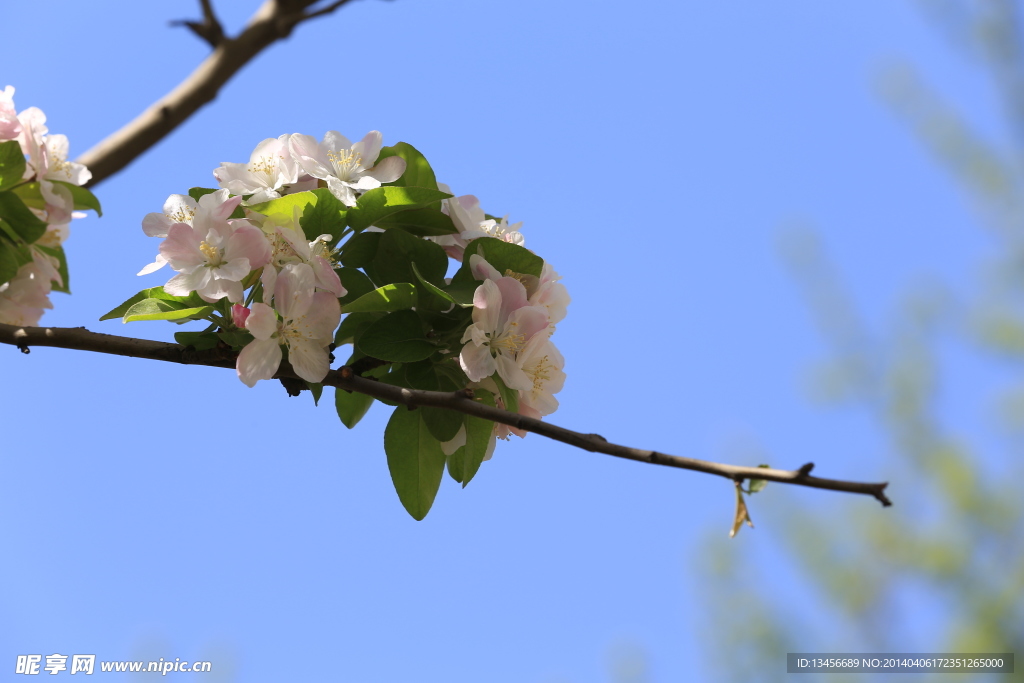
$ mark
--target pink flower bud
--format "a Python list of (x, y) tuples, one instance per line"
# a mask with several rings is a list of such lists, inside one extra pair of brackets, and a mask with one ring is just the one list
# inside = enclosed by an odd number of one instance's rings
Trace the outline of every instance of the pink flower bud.
[(246, 320), (251, 312), (249, 309), (239, 304), (234, 304), (231, 308), (232, 321), (237, 328), (244, 328)]

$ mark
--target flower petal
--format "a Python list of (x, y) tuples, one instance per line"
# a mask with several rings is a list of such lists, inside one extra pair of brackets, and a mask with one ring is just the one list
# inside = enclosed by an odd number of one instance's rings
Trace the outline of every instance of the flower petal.
[(494, 358), (491, 356), (489, 346), (478, 346), (473, 343), (469, 343), (464, 346), (460, 355), (460, 364), (463, 370), (471, 381), (479, 381), (493, 374), (496, 368)]
[(314, 341), (301, 339), (289, 339), (289, 361), (298, 376), (310, 382), (321, 382), (329, 371), (330, 367), (329, 354), (327, 348)]
[(262, 340), (257, 339), (245, 346), (239, 355), (236, 364), (236, 370), (240, 380), (251, 388), (261, 379), (272, 379), (279, 368), (283, 355), (279, 344), (274, 339)]
[(313, 292), (315, 285), (315, 279), (311, 267), (306, 264), (289, 264), (279, 273), (275, 287), (274, 306), (284, 319), (297, 319), (305, 315), (313, 302)]
[(262, 303), (253, 303), (250, 308), (250, 312), (245, 321), (245, 328), (258, 340), (269, 340), (278, 328), (278, 322), (277, 317), (272, 308), (266, 304)]
[(167, 264), (166, 260), (161, 254), (157, 254), (154, 262), (146, 266), (136, 274), (140, 276), (148, 274), (160, 269)]
[(396, 181), (406, 171), (406, 161), (402, 157), (396, 156), (392, 156), (384, 159), (378, 164), (364, 173), (374, 178), (381, 183), (387, 183)]

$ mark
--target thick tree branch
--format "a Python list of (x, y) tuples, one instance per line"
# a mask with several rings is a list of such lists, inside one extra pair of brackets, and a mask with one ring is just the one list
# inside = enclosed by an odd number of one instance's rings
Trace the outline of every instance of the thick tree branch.
[(87, 166), (93, 175), (87, 186), (94, 186), (121, 170), (179, 126), (200, 108), (215, 99), (221, 87), (250, 60), (273, 43), (288, 36), (299, 23), (328, 14), (350, 0), (334, 2), (321, 9), (310, 12), (305, 10), (315, 2), (304, 0), (265, 0), (241, 33), (233, 39), (224, 34), (208, 0), (203, 0), (204, 23), (182, 22), (214, 47), (212, 54), (190, 75), (169, 93), (148, 108), (132, 121), (87, 151), (76, 161)]
[[(522, 429), (589, 451), (642, 462), (713, 474), (738, 482), (748, 479), (759, 479), (829, 490), (871, 495), (885, 506), (892, 504), (885, 494), (886, 483), (865, 483), (810, 477), (813, 462), (792, 471), (728, 465), (612, 444), (597, 434), (583, 434), (532, 418), (491, 407), (472, 400), (472, 391), (444, 392), (412, 390), (389, 385), (356, 375), (351, 368), (345, 367), (328, 374), (322, 384), (369, 395), (374, 398), (410, 406), (434, 406), (453, 410)], [(82, 328), (54, 328), (22, 327), (0, 324), (0, 344), (14, 345), (27, 354), (31, 346), (47, 346), (189, 364), (234, 368), (235, 356), (229, 348), (198, 351), (175, 344), (95, 333)], [(296, 378), (289, 367), (283, 366), (277, 377)]]

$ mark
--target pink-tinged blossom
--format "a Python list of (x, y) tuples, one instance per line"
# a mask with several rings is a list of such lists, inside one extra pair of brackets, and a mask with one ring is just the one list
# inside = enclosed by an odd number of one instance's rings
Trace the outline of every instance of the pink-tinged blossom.
[[(34, 243), (28, 247), (36, 267), (40, 276), (50, 282), (56, 282), (59, 286), (63, 286), (64, 282), (59, 270), (59, 260), (45, 251), (40, 247), (46, 247), (54, 249), (60, 248), (69, 235), (69, 223), (50, 223), (43, 235)], [(45, 220), (46, 216), (45, 212), (32, 209), (34, 214)], [(77, 213), (74, 217), (81, 217)]]
[[(549, 325), (553, 331), (555, 324), (566, 318), (567, 307), (571, 300), (567, 290), (564, 285), (559, 282), (561, 278), (549, 263), (545, 262), (542, 268), (540, 278), (520, 274), (516, 276), (526, 287), (529, 305), (543, 307), (547, 313)], [(487, 279), (497, 281), (503, 275), (478, 254), (473, 254), (469, 261), (471, 271), (475, 278), (481, 280)]]
[[(162, 213), (149, 213), (143, 218), (142, 227), (146, 236), (166, 238), (171, 227), (178, 223), (192, 226), (199, 214), (200, 227), (207, 230), (228, 220), (239, 204), (241, 198), (232, 198), (229, 191), (223, 189), (201, 196), (198, 201), (187, 195), (171, 194), (165, 202)], [(137, 275), (144, 275), (156, 271), (168, 263), (163, 255), (158, 253), (153, 263), (147, 265)]]
[(312, 268), (315, 278), (315, 285), (318, 290), (328, 291), (338, 297), (343, 296), (348, 292), (342, 285), (330, 259), (327, 245), (331, 239), (330, 235), (321, 235), (311, 242), (307, 241), (299, 225), (299, 210), (296, 206), (293, 221), (288, 225), (275, 225), (264, 222), (263, 229), (270, 239), (273, 247), (272, 264), (279, 269), (289, 264), (304, 263)]
[(51, 282), (34, 261), (21, 266), (13, 279), (0, 285), (0, 323), (23, 326), (37, 326), (44, 310), (53, 308), (48, 296), (51, 290)]
[(69, 146), (66, 135), (47, 135), (48, 130), (45, 124), (46, 116), (39, 108), (31, 107), (18, 114), (22, 130), (18, 139), (23, 152), (28, 156), (25, 177), (43, 181), (61, 181), (81, 186), (93, 176), (85, 166), (68, 160)]
[[(200, 204), (189, 195), (171, 194), (163, 205), (163, 211), (159, 213), (155, 212), (147, 214), (143, 219), (142, 228), (145, 234), (151, 237), (166, 238), (170, 227), (177, 223), (191, 224)], [(221, 204), (228, 199), (229, 192), (224, 190), (203, 196), (215, 197), (214, 201), (219, 200)]]
[(235, 197), (221, 203), (214, 197), (204, 205), (201, 201), (190, 225), (184, 222), (171, 225), (156, 262), (145, 268), (140, 274), (150, 273), (167, 263), (179, 273), (164, 286), (165, 292), (182, 297), (195, 290), (205, 301), (214, 302), (226, 297), (232, 302), (240, 302), (242, 297), (241, 281), (253, 270), (261, 267), (270, 261), (271, 247), (263, 232), (243, 219), (229, 220), (225, 218), (241, 202), (241, 197)]
[(547, 335), (539, 334), (530, 340), (521, 353), (519, 360), (524, 373), (528, 376), (532, 383), (530, 388), (522, 391), (519, 398), (519, 413), (537, 418), (553, 413), (558, 407), (558, 401), (552, 396), (563, 388), (566, 375), (563, 370), (564, 358)]
[(527, 390), (533, 385), (518, 363), (518, 355), (534, 335), (547, 329), (547, 317), (543, 308), (528, 305), (526, 290), (519, 281), (511, 277), (503, 277), (496, 280), (485, 280), (474, 292), (473, 324), (467, 328), (461, 340), (464, 346), (460, 355), (460, 365), (471, 381), (479, 381), (497, 372), (509, 388)]
[(74, 212), (74, 201), (69, 188), (43, 179), (40, 183), (40, 189), (44, 204), (44, 208), (41, 212), (37, 210), (37, 214), (40, 218), (49, 223), (69, 223), (74, 218), (84, 217), (84, 213)]
[(0, 141), (17, 140), (21, 132), (21, 124), (17, 117), (13, 99), (15, 91), (13, 86), (7, 85), (3, 91), (0, 91)]
[(557, 323), (564, 319), (567, 313), (567, 307), (571, 300), (566, 287), (558, 281), (562, 279), (549, 263), (545, 262), (543, 266), (536, 291), (531, 294), (529, 300), (531, 305), (544, 307), (547, 312), (549, 323), (552, 327)]
[(353, 144), (337, 131), (328, 131), (320, 143), (309, 135), (293, 134), (289, 143), (292, 154), (303, 170), (312, 177), (325, 181), (332, 194), (347, 206), (355, 206), (356, 195), (396, 180), (405, 172), (406, 161), (398, 156), (385, 157), (378, 165), (376, 162), (382, 146), (382, 134), (378, 131), (371, 131), (360, 141)]
[(45, 150), (45, 136), (49, 129), (45, 125), (46, 118), (44, 113), (36, 107), (29, 107), (18, 115), (21, 131), (18, 139), (22, 152), (28, 157), (25, 178), (34, 178), (39, 171), (45, 174), (46, 167)]
[(273, 295), (273, 308), (265, 303), (254, 303), (244, 325), (255, 338), (239, 354), (236, 369), (241, 381), (252, 388), (259, 379), (271, 379), (278, 370), (283, 356), (281, 346), (288, 346), (289, 361), (298, 376), (310, 382), (322, 382), (330, 368), (329, 347), (333, 340), (333, 333), (340, 321), (341, 313), (338, 299), (329, 292), (313, 292), (315, 280), (311, 267), (305, 264), (288, 264), (277, 277)]
[(507, 215), (498, 221), (489, 218), (477, 224), (475, 228), (471, 228), (461, 232), (461, 237), (467, 241), (483, 237), (491, 237), (520, 246), (525, 246), (525, 239), (519, 231), (522, 221), (511, 225), (507, 223)]
[[(522, 222), (509, 226), (507, 222), (507, 216), (499, 221), (487, 218), (476, 197), (470, 194), (446, 199), (442, 201), (442, 212), (449, 215), (458, 233), (427, 238), (444, 248), (449, 257), (461, 262), (464, 257), (464, 250), (470, 241), (483, 237), (492, 237), (521, 246), (525, 246), (525, 239), (519, 231)], [(451, 193), (450, 187), (442, 183), (438, 183), (438, 190)]]
[(289, 151), (288, 145), (289, 135), (285, 134), (277, 138), (269, 138), (261, 142), (254, 150), (248, 164), (224, 162), (213, 172), (221, 187), (236, 195), (253, 195), (248, 199), (248, 204), (257, 204), (281, 197), (285, 187), (298, 181), (299, 177), (299, 169)]

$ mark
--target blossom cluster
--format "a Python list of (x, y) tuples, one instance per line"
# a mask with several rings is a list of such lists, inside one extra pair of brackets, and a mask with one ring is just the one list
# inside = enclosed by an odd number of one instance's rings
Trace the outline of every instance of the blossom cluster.
[[(68, 141), (65, 135), (49, 134), (44, 113), (34, 106), (16, 114), (13, 87), (8, 86), (0, 92), (0, 152), (3, 174), (0, 178), (0, 218), (5, 229), (0, 234), (0, 262), (0, 323), (27, 326), (37, 325), (45, 309), (53, 308), (49, 296), (52, 290), (67, 291), (66, 270), (63, 266), (63, 242), (68, 238), (70, 221), (85, 215), (74, 210), (87, 205), (98, 210), (98, 202), (82, 187), (92, 176), (83, 165), (68, 160)], [(87, 204), (79, 206), (84, 198)]]
[[(384, 148), (381, 133), (373, 130), (356, 143), (331, 130), (320, 140), (299, 133), (263, 140), (245, 163), (222, 163), (213, 173), (219, 188), (198, 188), (168, 197), (161, 212), (147, 214), (141, 225), (146, 235), (163, 239), (154, 261), (139, 272), (143, 276), (167, 266), (177, 273), (161, 287), (144, 290), (105, 316), (132, 320), (209, 321), (206, 331), (177, 333), (178, 342), (202, 349), (226, 345), (237, 351), (236, 374), (248, 387), (277, 375), (284, 360), (318, 397), (336, 347), (353, 344), (348, 364), (364, 375), (407, 388), (470, 389), (492, 405), (538, 419), (553, 412), (565, 378), (563, 358), (550, 339), (570, 300), (551, 265), (526, 249), (520, 225), (485, 214), (474, 195), (454, 197), (415, 148), (404, 143)], [(495, 423), (483, 440), (475, 423), (422, 410), (426, 427), (448, 459), (471, 450), (475, 466), (491, 456), (496, 439), (526, 433)], [(339, 389), (336, 402), (341, 419), (351, 428), (363, 413)], [(468, 481), (475, 469), (459, 470), (460, 481)]]

